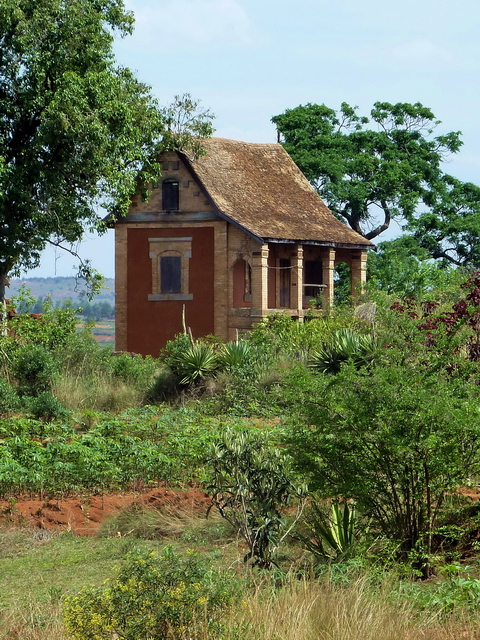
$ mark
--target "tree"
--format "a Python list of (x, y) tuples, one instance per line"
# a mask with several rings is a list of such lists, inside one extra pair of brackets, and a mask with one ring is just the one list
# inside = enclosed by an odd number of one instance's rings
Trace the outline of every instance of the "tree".
[(467, 314), (460, 317), (459, 312), (464, 306), (458, 303), (453, 314), (431, 315), (436, 303), (425, 303), (425, 318), (410, 306), (389, 314), (379, 329), (384, 354), (369, 366), (358, 369), (351, 363), (345, 364), (337, 375), (298, 374), (291, 392), (299, 417), (292, 425), (288, 439), (292, 458), (311, 489), (325, 498), (353, 499), (364, 516), (370, 519), (372, 531), (380, 532), (396, 543), (400, 559), (413, 558), (417, 567), (428, 575), (428, 556), (434, 549), (434, 529), (441, 523), (447, 495), (453, 493), (480, 470), (480, 445), (478, 363), (471, 360), (473, 343), (469, 339), (470, 324), (477, 321), (480, 297), (477, 278), (467, 296)]
[(456, 285), (457, 288), (464, 271), (451, 266), (445, 266), (431, 259), (426, 249), (422, 248), (415, 239), (407, 234), (393, 240), (382, 242), (377, 245), (377, 251), (369, 254), (367, 265), (367, 282), (370, 289), (383, 291), (388, 294), (395, 294), (401, 297), (413, 296), (421, 298), (435, 290), (446, 291), (450, 285)]
[[(290, 109), (272, 118), (283, 138), (284, 147), (319, 192), (335, 215), (349, 224), (351, 228), (369, 240), (377, 237), (388, 228), (392, 219), (397, 219), (414, 239), (432, 258), (440, 258), (457, 265), (480, 265), (480, 188), (474, 184), (462, 182), (442, 171), (442, 163), (447, 155), (458, 152), (462, 144), (459, 131), (434, 136), (434, 129), (439, 123), (430, 109), (419, 104), (376, 102), (368, 118), (357, 114), (357, 110), (344, 102), (338, 112), (324, 105), (310, 104)], [(375, 216), (379, 211), (382, 216), (379, 223)]]
[[(106, 229), (98, 210), (117, 216), (126, 213), (131, 196), (141, 184), (146, 198), (149, 183), (159, 177), (159, 165), (155, 160), (161, 138), (169, 130), (168, 111), (162, 112), (144, 84), (140, 83), (129, 69), (116, 66), (112, 49), (114, 33), (124, 36), (132, 31), (133, 15), (124, 9), (123, 0), (0, 0), (0, 304), (4, 299), (7, 274), (38, 265), (41, 252), (47, 243), (70, 248), (81, 238), (84, 228)], [(211, 135), (210, 114), (203, 111), (198, 121), (194, 117), (185, 123), (193, 133)], [(175, 100), (192, 117), (197, 104), (188, 95), (187, 100)], [(92, 276), (89, 265), (81, 262), (80, 275)]]

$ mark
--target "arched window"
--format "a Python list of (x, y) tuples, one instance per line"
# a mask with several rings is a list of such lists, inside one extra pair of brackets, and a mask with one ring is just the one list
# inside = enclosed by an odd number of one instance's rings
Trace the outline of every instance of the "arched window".
[(179, 182), (174, 180), (165, 180), (162, 184), (162, 207), (164, 211), (175, 211), (179, 209)]

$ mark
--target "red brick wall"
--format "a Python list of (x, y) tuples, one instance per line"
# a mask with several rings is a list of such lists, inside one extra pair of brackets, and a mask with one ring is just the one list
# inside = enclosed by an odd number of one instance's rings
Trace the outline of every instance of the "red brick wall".
[[(127, 330), (127, 350), (145, 355), (150, 354), (157, 357), (161, 348), (165, 346), (166, 342), (182, 331), (182, 309), (185, 304), (187, 326), (191, 328), (194, 337), (199, 337), (214, 332), (214, 228), (201, 227), (183, 228), (166, 228), (128, 229), (127, 252), (127, 289), (128, 293)], [(174, 300), (148, 301), (148, 295), (152, 293), (152, 262), (149, 256), (149, 237), (185, 237), (192, 237), (192, 255), (189, 266), (190, 278), (189, 293), (193, 294), (193, 300)]]

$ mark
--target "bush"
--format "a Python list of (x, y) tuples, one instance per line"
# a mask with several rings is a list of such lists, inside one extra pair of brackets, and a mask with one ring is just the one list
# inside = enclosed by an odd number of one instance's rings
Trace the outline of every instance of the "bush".
[(17, 409), (19, 405), (19, 399), (15, 389), (9, 384), (7, 380), (0, 376), (0, 413), (4, 413), (9, 411), (13, 411)]
[(37, 396), (32, 398), (25, 398), (29, 414), (30, 413), (34, 418), (50, 421), (63, 418), (67, 416), (68, 412), (57, 397), (53, 395), (50, 391), (44, 391)]
[(207, 488), (221, 516), (227, 520), (244, 539), (249, 550), (243, 561), (254, 560), (254, 566), (270, 569), (274, 564), (273, 555), (290, 530), (281, 512), (281, 508), (289, 504), (295, 498), (299, 499), (299, 506), (297, 510), (297, 520), (302, 511), (304, 494), (302, 490), (294, 485), (287, 472), (287, 461), (280, 451), (270, 446), (263, 437), (248, 433), (237, 433), (228, 430), (224, 435), (223, 441), (215, 446), (210, 462), (213, 468), (212, 478)]
[(211, 569), (208, 563), (192, 554), (182, 556), (175, 553), (171, 547), (165, 547), (160, 554), (137, 551), (130, 555), (129, 562), (120, 572), (117, 578), (103, 589), (84, 589), (79, 594), (65, 598), (64, 618), (67, 631), (77, 640), (120, 637), (126, 640), (138, 640), (142, 638), (153, 640), (176, 639), (189, 639), (204, 637), (201, 632), (221, 632), (221, 616), (239, 593), (238, 583), (231, 574), (217, 572)]
[(12, 364), (12, 372), (18, 382), (20, 394), (35, 396), (45, 391), (50, 390), (54, 377), (57, 372), (57, 367), (52, 354), (45, 347), (35, 344), (24, 344), (19, 347), (14, 357)]
[(119, 353), (111, 357), (110, 364), (112, 375), (126, 383), (145, 390), (151, 385), (153, 377), (155, 373), (156, 365), (155, 361), (150, 355), (145, 358), (138, 354), (132, 355), (125, 353)]

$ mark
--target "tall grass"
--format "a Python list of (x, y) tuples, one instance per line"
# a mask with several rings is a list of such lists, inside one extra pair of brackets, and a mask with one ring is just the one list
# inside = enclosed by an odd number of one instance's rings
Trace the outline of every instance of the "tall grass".
[(138, 407), (142, 404), (146, 391), (109, 375), (100, 373), (95, 376), (78, 375), (72, 372), (68, 372), (57, 377), (52, 386), (52, 392), (68, 410), (87, 409), (91, 411), (105, 411), (118, 412), (133, 407)]
[[(480, 636), (475, 620), (453, 619), (444, 623), (437, 622), (434, 616), (419, 616), (412, 603), (394, 601), (390, 595), (388, 582), (377, 592), (373, 591), (368, 579), (360, 578), (346, 586), (327, 582), (293, 581), (285, 587), (277, 590), (267, 583), (260, 583), (253, 591), (245, 591), (244, 597), (226, 617), (226, 630), (221, 637), (226, 640), (478, 640)], [(10, 608), (0, 616), (0, 639), (5, 640), (23, 639), (30, 640), (66, 640), (67, 636), (62, 628), (60, 604), (52, 593), (51, 601)], [(217, 635), (205, 632), (205, 626), (199, 621), (198, 625), (193, 624), (188, 631), (188, 636), (172, 636), (172, 640), (218, 640)]]

